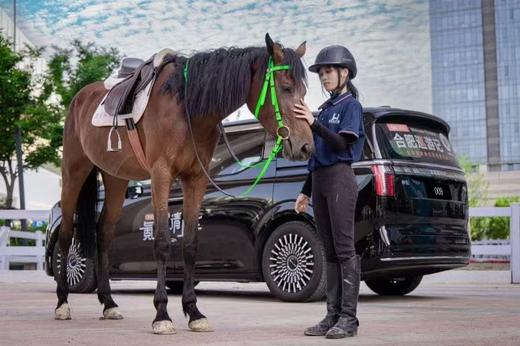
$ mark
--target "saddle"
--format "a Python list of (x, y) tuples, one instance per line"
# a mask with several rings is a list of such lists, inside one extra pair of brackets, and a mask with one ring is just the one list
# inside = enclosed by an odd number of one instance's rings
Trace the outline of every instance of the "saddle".
[(120, 78), (126, 78), (111, 88), (104, 100), (104, 107), (106, 112), (111, 115), (114, 116), (131, 113), (136, 94), (142, 90), (155, 78), (156, 68), (153, 63), (153, 56), (146, 61), (136, 58), (123, 58), (117, 77)]
[[(151, 88), (164, 65), (171, 61), (165, 60), (167, 55), (175, 55), (175, 52), (169, 49), (163, 49), (146, 61), (136, 58), (126, 58), (122, 60), (120, 69), (118, 71), (117, 80), (123, 79), (113, 86), (105, 80), (105, 88), (109, 88), (108, 92), (101, 102), (93, 116), (92, 120), (93, 126), (105, 126), (107, 125), (103, 119), (106, 115), (113, 120), (111, 128), (108, 134), (107, 147), (107, 152), (122, 151), (122, 144), (121, 137), (118, 132), (119, 120), (123, 120), (126, 127), (130, 144), (139, 163), (144, 169), (149, 169), (136, 127), (136, 123), (140, 118), (145, 110)], [(112, 145), (112, 133), (115, 133), (117, 140), (117, 144), (114, 148)]]

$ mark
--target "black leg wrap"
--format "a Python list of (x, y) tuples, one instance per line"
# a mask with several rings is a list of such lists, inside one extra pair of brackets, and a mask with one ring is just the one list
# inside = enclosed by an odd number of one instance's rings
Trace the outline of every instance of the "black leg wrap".
[(185, 316), (189, 316), (189, 322), (195, 321), (205, 317), (198, 309), (195, 302), (187, 303), (182, 302), (183, 307), (183, 311), (185, 315)]
[(114, 308), (119, 306), (112, 300), (111, 299), (109, 303), (109, 301), (106, 301), (102, 304), (104, 304), (104, 307), (103, 312), (111, 308)]
[(59, 282), (58, 280), (56, 292), (57, 293), (58, 301), (57, 308), (58, 308), (63, 304), (68, 302), (67, 300), (69, 292), (69, 289), (68, 284), (65, 277), (66, 273), (61, 272), (60, 275)]
[(168, 298), (165, 290), (156, 290), (156, 292), (154, 298), (154, 305), (157, 311), (156, 316), (153, 322), (167, 320), (171, 321), (171, 319), (168, 314), (167, 309)]

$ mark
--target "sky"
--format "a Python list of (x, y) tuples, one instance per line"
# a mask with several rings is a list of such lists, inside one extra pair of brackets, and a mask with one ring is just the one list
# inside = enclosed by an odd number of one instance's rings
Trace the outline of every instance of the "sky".
[[(166, 1), (156, 0), (120, 0), (116, 1), (98, 0), (17, 0), (17, 21), (19, 29), (37, 46), (47, 46), (56, 45), (64, 47), (73, 39), (79, 39), (84, 42), (94, 42), (100, 46), (117, 48), (123, 55), (146, 59), (161, 49), (167, 47), (186, 55), (202, 50), (221, 47), (265, 46), (264, 33), (269, 32), (272, 38), (287, 47), (295, 48), (303, 41), (307, 41), (307, 52), (304, 57), (304, 64), (310, 67), (320, 49), (328, 45), (339, 44), (346, 46), (354, 55), (358, 66), (358, 74), (353, 81), (360, 92), (360, 101), (365, 106), (389, 105), (396, 107), (431, 112), (431, 69), (428, 0), (420, 0), (213, 0), (209, 1), (185, 0)], [(317, 75), (308, 72), (309, 85), (306, 101), (313, 110), (327, 99), (320, 86)], [(12, 0), (0, 0), (0, 6), (7, 13), (12, 13)], [(242, 118), (249, 116), (242, 111)]]

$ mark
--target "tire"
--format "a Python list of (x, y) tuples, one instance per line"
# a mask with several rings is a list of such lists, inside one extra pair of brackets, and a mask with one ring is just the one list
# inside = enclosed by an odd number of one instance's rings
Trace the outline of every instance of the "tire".
[[(69, 249), (69, 253), (67, 261), (67, 281), (69, 285), (69, 291), (72, 293), (92, 293), (97, 287), (97, 281), (95, 275), (94, 261), (92, 259), (88, 259), (81, 256), (80, 245), (73, 239), (72, 243)], [(58, 241), (56, 241), (53, 252), (52, 263), (55, 282), (57, 281), (61, 266), (62, 261), (61, 250), (60, 252)]]
[(283, 301), (296, 302), (312, 301), (322, 299), (325, 293), (326, 285), (325, 255), (323, 245), (313, 227), (302, 221), (292, 221), (283, 224), (275, 229), (268, 239), (263, 249), (262, 262), (262, 270), (264, 279), (272, 294)]
[(388, 296), (400, 296), (405, 295), (411, 292), (418, 287), (422, 279), (422, 275), (415, 276), (407, 276), (403, 277), (387, 278), (371, 280), (365, 280), (366, 285), (373, 291), (379, 295)]
[[(183, 281), (166, 281), (166, 285), (170, 290), (171, 293), (176, 294), (182, 294), (183, 292)], [(199, 281), (194, 281), (194, 287), (196, 287), (199, 283)]]

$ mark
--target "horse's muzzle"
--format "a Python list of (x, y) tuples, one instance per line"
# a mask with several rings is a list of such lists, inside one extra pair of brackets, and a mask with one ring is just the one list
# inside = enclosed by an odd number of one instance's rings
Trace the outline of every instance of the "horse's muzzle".
[(304, 161), (308, 160), (314, 151), (314, 144), (305, 143), (302, 145), (294, 145), (293, 141), (289, 140), (284, 141), (284, 145), (283, 156), (288, 159), (292, 161)]

